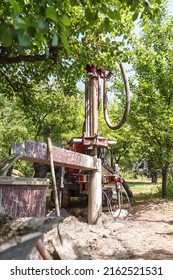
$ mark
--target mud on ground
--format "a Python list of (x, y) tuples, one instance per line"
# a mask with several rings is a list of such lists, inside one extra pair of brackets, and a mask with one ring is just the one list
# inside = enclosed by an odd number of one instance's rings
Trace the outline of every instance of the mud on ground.
[(103, 213), (103, 222), (102, 226), (90, 225), (86, 224), (87, 209), (72, 209), (68, 217), (60, 224), (58, 232), (59, 238), (57, 235), (57, 229), (52, 230), (45, 235), (45, 242), (49, 251), (54, 257), (54, 259), (62, 258), (63, 259), (79, 259), (94, 260), (104, 259), (119, 260), (138, 259), (147, 260), (173, 259), (173, 201), (163, 200), (159, 200), (149, 203), (138, 203), (126, 208), (130, 214), (124, 218), (118, 218), (114, 219), (110, 213)]

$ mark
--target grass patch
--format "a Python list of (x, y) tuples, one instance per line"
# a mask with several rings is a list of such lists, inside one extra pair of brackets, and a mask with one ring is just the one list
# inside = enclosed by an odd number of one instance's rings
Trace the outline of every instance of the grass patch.
[(127, 182), (134, 195), (132, 199), (132, 204), (135, 203), (145, 203), (150, 202), (156, 199), (162, 199), (161, 196), (161, 182), (160, 180), (157, 184), (155, 183), (151, 183), (151, 181), (147, 179), (143, 180), (135, 179), (137, 180), (128, 180)]

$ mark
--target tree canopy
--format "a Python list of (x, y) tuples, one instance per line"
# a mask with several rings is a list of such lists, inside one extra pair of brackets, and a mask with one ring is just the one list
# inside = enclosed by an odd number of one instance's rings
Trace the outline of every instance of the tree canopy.
[(165, 0), (161, 0), (139, 1), (135, 0), (122, 1), (118, 0), (54, 0), (56, 1), (46, 0), (41, 1), (35, 0), (3, 0), (0, 5), (0, 59), (1, 69), (0, 82), (4, 89), (4, 93), (12, 94), (12, 93), (30, 90), (33, 80), (37, 82), (41, 80), (48, 81), (52, 75), (56, 77), (69, 94), (75, 92), (76, 81), (81, 79), (86, 63), (95, 64), (99, 67), (106, 68), (110, 68), (114, 65), (115, 61), (123, 60), (127, 60), (128, 54), (127, 44), (130, 32), (133, 26), (133, 21), (140, 17), (144, 20), (149, 17), (152, 18), (159, 13)]
[(152, 162), (153, 171), (162, 173), (162, 195), (165, 196), (166, 192), (166, 183), (167, 175), (171, 166), (173, 158), (173, 136), (172, 132), (173, 124), (173, 76), (172, 72), (173, 58), (173, 18), (166, 15), (154, 22), (150, 22), (146, 23), (139, 39), (134, 42), (134, 56), (133, 65), (135, 72), (135, 76), (132, 90), (134, 94), (132, 100), (132, 108), (130, 118), (135, 133), (138, 134), (138, 139), (140, 139), (138, 152), (145, 158)]
[[(162, 9), (168, 1), (162, 0), (145, 0), (141, 1), (135, 0), (45, 0), (41, 1), (35, 0), (5, 0), (0, 2), (0, 62), (1, 66), (0, 73), (0, 96), (2, 100), (0, 109), (1, 117), (1, 139), (6, 149), (8, 143), (13, 141), (14, 137), (20, 141), (26, 137), (37, 138), (41, 139), (51, 134), (52, 138), (62, 140), (70, 136), (66, 131), (70, 131), (72, 136), (78, 135), (82, 128), (77, 126), (77, 122), (83, 114), (80, 96), (75, 83), (83, 77), (86, 64), (93, 64), (105, 70), (113, 70), (117, 61), (127, 61), (131, 55), (131, 49), (130, 45), (134, 37), (130, 35), (136, 21), (140, 19), (144, 25), (149, 19), (154, 20), (157, 16), (162, 14)], [(129, 140), (134, 141), (134, 137), (130, 137), (130, 127), (126, 126), (117, 137), (121, 140), (118, 147), (122, 151), (126, 150)], [(149, 54), (144, 54), (144, 62)], [(114, 139), (114, 134), (110, 132), (110, 136)], [(74, 97), (79, 96), (79, 103)], [(115, 113), (117, 113), (115, 105)]]

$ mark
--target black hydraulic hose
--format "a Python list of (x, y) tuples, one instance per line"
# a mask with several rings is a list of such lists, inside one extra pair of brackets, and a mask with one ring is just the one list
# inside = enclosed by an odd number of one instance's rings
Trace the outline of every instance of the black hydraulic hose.
[(119, 64), (121, 71), (121, 73), (123, 78), (125, 89), (126, 97), (126, 101), (124, 113), (121, 120), (120, 121), (117, 125), (113, 125), (110, 121), (108, 114), (107, 107), (108, 98), (107, 93), (107, 81), (105, 76), (104, 80), (104, 86), (103, 99), (103, 103), (104, 117), (107, 125), (110, 129), (115, 130), (119, 129), (125, 122), (128, 116), (130, 108), (130, 89), (128, 80), (124, 66), (122, 62)]

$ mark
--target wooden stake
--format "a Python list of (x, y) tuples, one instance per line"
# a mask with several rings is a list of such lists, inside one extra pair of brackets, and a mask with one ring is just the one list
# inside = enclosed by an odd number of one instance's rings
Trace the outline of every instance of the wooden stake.
[(51, 140), (49, 137), (47, 142), (48, 144), (48, 149), (50, 160), (51, 171), (53, 184), (53, 187), (55, 199), (55, 208), (57, 216), (60, 216), (60, 210), (59, 205), (58, 194), (56, 180), (55, 173), (54, 164), (52, 152), (52, 145)]
[(95, 171), (90, 171), (89, 174), (89, 192), (88, 211), (88, 223), (91, 224), (102, 225), (102, 193), (101, 174), (101, 159), (97, 159), (97, 161), (98, 169)]

